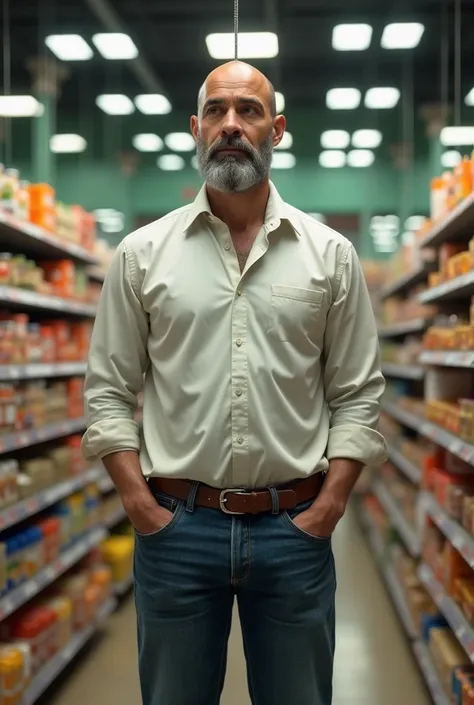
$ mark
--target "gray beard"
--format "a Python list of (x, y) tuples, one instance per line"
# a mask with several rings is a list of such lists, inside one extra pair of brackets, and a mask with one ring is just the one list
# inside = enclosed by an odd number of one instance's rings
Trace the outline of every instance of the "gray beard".
[(206, 147), (199, 138), (197, 145), (197, 157), (199, 173), (208, 186), (222, 192), (235, 193), (247, 191), (269, 176), (273, 150), (272, 137), (270, 136), (259, 148), (243, 158), (230, 155), (220, 159), (210, 158)]

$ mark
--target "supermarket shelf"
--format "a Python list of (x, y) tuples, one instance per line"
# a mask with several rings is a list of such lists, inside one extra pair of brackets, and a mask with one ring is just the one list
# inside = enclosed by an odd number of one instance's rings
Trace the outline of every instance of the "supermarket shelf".
[(392, 283), (388, 285), (381, 290), (380, 297), (382, 300), (399, 293), (405, 292), (419, 283), (424, 281), (428, 278), (428, 274), (434, 267), (428, 263), (422, 263), (421, 266), (404, 275)]
[(110, 598), (99, 610), (96, 620), (94, 623), (74, 636), (66, 647), (50, 660), (37, 674), (24, 694), (20, 705), (33, 705), (38, 699), (77, 655), (116, 608), (117, 602), (115, 598)]
[(444, 282), (438, 286), (430, 288), (422, 293), (418, 296), (418, 301), (423, 304), (442, 301), (450, 299), (457, 299), (471, 296), (474, 292), (474, 270), (454, 279)]
[(413, 645), (413, 651), (418, 664), (429, 690), (434, 705), (450, 705), (451, 701), (446, 695), (427, 647), (422, 641), (415, 641)]
[(91, 548), (99, 544), (106, 535), (106, 530), (101, 525), (92, 529), (84, 536), (76, 541), (72, 547), (62, 552), (59, 558), (53, 563), (48, 565), (44, 568), (33, 578), (25, 582), (6, 596), (0, 599), (0, 619), (3, 619), (14, 612), (33, 597), (39, 593), (85, 556), (89, 552)]
[(66, 314), (93, 318), (96, 314), (97, 306), (73, 300), (65, 299), (56, 296), (44, 295), (29, 290), (4, 286), (0, 286), (0, 305), (30, 310), (39, 310), (60, 312)]
[(76, 419), (72, 419), (48, 425), (42, 428), (9, 434), (0, 435), (0, 454), (8, 453), (52, 440), (58, 439), (65, 436), (81, 432), (85, 429), (85, 421), (84, 416)]
[(422, 505), (431, 518), (453, 546), (456, 548), (470, 566), (474, 569), (474, 537), (470, 534), (457, 522), (450, 517), (431, 494), (427, 492), (422, 492)]
[(133, 573), (127, 579), (119, 583), (114, 583), (114, 592), (117, 596), (122, 597), (132, 588), (134, 580), (133, 579)]
[(122, 521), (127, 518), (127, 514), (121, 505), (111, 516), (107, 517), (104, 523), (108, 528), (112, 528)]
[(74, 363), (35, 364), (19, 365), (0, 365), (0, 381), (35, 379), (57, 378), (71, 376), (81, 376), (85, 375), (87, 364), (86, 362), (78, 362)]
[(474, 367), (474, 351), (424, 351), (419, 358), (419, 363), (426, 365), (449, 366), (456, 367), (469, 368)]
[(472, 663), (474, 663), (474, 629), (469, 623), (460, 609), (451, 597), (447, 595), (443, 586), (435, 577), (431, 569), (425, 564), (420, 564), (418, 571), (419, 578), (426, 588), (453, 631), (456, 637), (468, 655)]
[(89, 279), (95, 282), (99, 283), (103, 283), (105, 280), (105, 274), (104, 272), (100, 270), (95, 268), (92, 268), (88, 270), (87, 274)]
[(420, 431), (422, 425), (424, 421), (422, 418), (405, 410), (396, 404), (388, 401), (382, 401), (381, 407), (383, 411), (390, 415), (393, 418), (413, 430)]
[(419, 244), (420, 247), (432, 247), (453, 240), (457, 240), (465, 234), (472, 234), (472, 227), (474, 224), (474, 193), (461, 202), (442, 222), (436, 224)]
[(411, 364), (407, 365), (392, 363), (382, 363), (382, 373), (387, 376), (405, 379), (420, 380), (424, 379), (425, 371), (421, 366)]
[(474, 445), (463, 440), (459, 437), (445, 430), (441, 427), (430, 422), (424, 421), (421, 426), (420, 433), (439, 445), (445, 448), (455, 455), (467, 462), (473, 464), (474, 462)]
[(384, 579), (385, 584), (390, 595), (394, 606), (399, 616), (406, 633), (410, 639), (415, 639), (417, 635), (409, 608), (407, 604), (403, 590), (400, 585), (395, 572), (391, 564), (387, 562), (384, 557), (384, 546), (380, 534), (373, 526), (371, 522), (359, 509), (358, 516), (362, 524), (369, 544), (375, 559)]
[(401, 451), (394, 447), (389, 445), (388, 448), (388, 456), (390, 461), (409, 479), (414, 483), (417, 484), (421, 483), (422, 472), (421, 468), (406, 458)]
[(0, 532), (34, 515), (84, 487), (88, 484), (97, 481), (102, 473), (102, 469), (98, 466), (94, 466), (89, 470), (76, 477), (67, 480), (57, 484), (0, 512)]
[(73, 243), (69, 243), (53, 235), (46, 230), (30, 223), (22, 221), (6, 213), (1, 212), (0, 217), (0, 243), (2, 251), (26, 254), (29, 257), (44, 259), (70, 258), (82, 263), (93, 265), (97, 264), (97, 260), (85, 249)]
[(379, 338), (387, 338), (399, 336), (403, 336), (409, 334), (423, 331), (430, 325), (431, 319), (417, 318), (410, 321), (396, 323), (379, 329)]
[(386, 487), (380, 481), (375, 483), (372, 491), (382, 505), (387, 514), (403, 541), (410, 554), (414, 557), (419, 557), (421, 549), (419, 538), (415, 529), (409, 523)]

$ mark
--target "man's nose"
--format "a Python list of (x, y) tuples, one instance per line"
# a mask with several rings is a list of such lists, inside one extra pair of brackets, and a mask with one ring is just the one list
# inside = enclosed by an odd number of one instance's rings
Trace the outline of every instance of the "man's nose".
[(242, 136), (242, 129), (239, 122), (238, 117), (234, 111), (229, 111), (223, 123), (221, 132), (223, 137), (236, 136)]

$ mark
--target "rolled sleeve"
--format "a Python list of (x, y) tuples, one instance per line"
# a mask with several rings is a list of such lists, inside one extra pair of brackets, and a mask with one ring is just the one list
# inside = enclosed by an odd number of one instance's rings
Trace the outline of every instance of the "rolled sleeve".
[(123, 242), (116, 251), (107, 275), (100, 300), (92, 337), (85, 383), (85, 398), (87, 429), (82, 442), (82, 454), (87, 461), (93, 462), (119, 450), (140, 450), (139, 426), (133, 419), (138, 405), (138, 395), (142, 388), (144, 374), (148, 365), (147, 346), (149, 324), (147, 315), (140, 301), (136, 276), (137, 270), (132, 255), (128, 250)]
[(366, 465), (378, 464), (386, 460), (386, 447), (384, 439), (377, 430), (380, 412), (380, 399), (386, 386), (381, 371), (378, 337), (371, 303), (359, 261), (353, 248), (349, 243), (340, 265), (340, 282), (336, 296), (328, 315), (325, 337), (324, 354), (324, 373), (325, 393), (331, 416), (327, 455), (328, 459), (340, 457), (357, 460)]

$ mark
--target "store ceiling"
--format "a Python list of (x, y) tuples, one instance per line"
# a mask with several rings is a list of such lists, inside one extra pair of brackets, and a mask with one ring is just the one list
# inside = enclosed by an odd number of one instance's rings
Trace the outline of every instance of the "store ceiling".
[[(336, 86), (354, 86), (363, 89), (376, 85), (394, 85), (402, 90), (413, 84), (415, 106), (439, 102), (441, 97), (441, 47), (443, 31), (452, 52), (448, 74), (450, 99), (454, 97), (454, 64), (452, 51), (454, 43), (453, 1), (448, 0), (448, 14), (443, 17), (441, 0), (245, 0), (240, 0), (241, 31), (269, 30), (278, 32), (280, 49), (278, 58), (253, 62), (273, 80), (277, 89), (284, 93), (288, 112), (301, 108), (324, 108), (326, 90)], [(197, 90), (208, 72), (219, 63), (208, 56), (204, 37), (211, 32), (232, 30), (233, 0), (106, 0), (136, 43), (143, 58), (157, 83), (162, 85), (175, 108), (190, 112), (194, 110)], [(94, 11), (95, 0), (10, 0), (12, 92), (29, 92), (29, 76), (25, 65), (27, 57), (47, 51), (44, 46), (44, 36), (54, 33), (79, 33), (90, 43), (92, 34), (108, 30)], [(132, 97), (145, 90), (128, 62), (105, 61), (96, 51), (92, 61), (69, 63), (70, 76), (64, 84), (58, 110), (65, 113), (98, 111), (94, 98), (101, 93), (124, 92)], [(394, 21), (420, 21), (427, 29), (418, 48), (406, 51), (388, 51), (380, 48), (380, 37), (384, 25)], [(371, 47), (363, 52), (336, 52), (331, 45), (332, 28), (342, 22), (366, 22), (375, 27)], [(474, 1), (462, 0), (462, 97), (474, 86)]]

